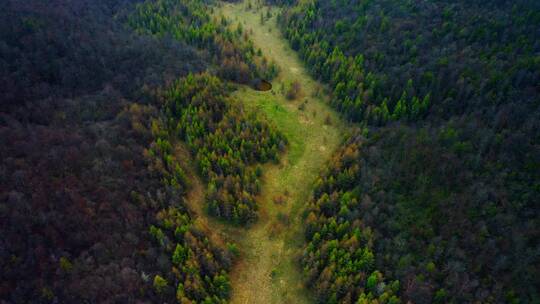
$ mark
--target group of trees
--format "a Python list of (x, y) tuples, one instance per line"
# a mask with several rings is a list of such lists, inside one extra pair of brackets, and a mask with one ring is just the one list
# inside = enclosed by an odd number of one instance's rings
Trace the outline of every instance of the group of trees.
[[(232, 26), (225, 18), (213, 19), (206, 2), (188, 0), (126, 1), (122, 0), (24, 1), (7, 0), (0, 13), (0, 220), (0, 299), (15, 303), (136, 302), (224, 303), (231, 294), (227, 275), (233, 255), (210, 239), (207, 232), (194, 227), (185, 201), (190, 185), (185, 159), (174, 150), (179, 139), (191, 149), (200, 173), (208, 183), (208, 212), (240, 224), (255, 220), (262, 163), (276, 160), (288, 141), (260, 118), (246, 113), (229, 95), (229, 87), (218, 78), (202, 71), (213, 71), (221, 78), (240, 82), (274, 77), (278, 70), (255, 50), (242, 26)], [(323, 303), (398, 303), (400, 299), (416, 303), (537, 302), (540, 273), (537, 199), (540, 195), (540, 118), (538, 84), (540, 79), (539, 10), (537, 1), (379, 1), (309, 0), (285, 10), (281, 18), (286, 35), (313, 72), (332, 87), (334, 105), (352, 120), (385, 126), (351, 138), (337, 154), (317, 183), (306, 213), (306, 245), (302, 259), (307, 279)], [(154, 97), (167, 84), (161, 98)]]
[[(147, 253), (157, 251), (147, 231), (161, 205), (170, 204), (177, 194), (147, 170), (148, 159), (142, 153), (151, 141), (151, 135), (143, 132), (151, 117), (158, 115), (157, 108), (143, 104), (151, 101), (149, 93), (172, 77), (202, 70), (207, 67), (195, 50), (182, 43), (138, 35), (128, 30), (114, 16), (130, 9), (131, 3), (124, 1), (77, 1), (61, 1), (5, 1), (0, 12), (0, 79), (2, 83), (0, 113), (0, 300), (12, 303), (128, 302), (138, 298), (153, 302), (160, 301), (143, 274), (154, 275), (156, 259)], [(135, 125), (131, 121), (133, 116), (140, 117)]]
[[(211, 89), (191, 106), (186, 101), (184, 111), (168, 105), (164, 108), (156, 95), (160, 88), (191, 72), (217, 71), (221, 64), (211, 57), (225, 58), (249, 67), (249, 78), (267, 73), (262, 57), (256, 54), (242, 34), (223, 29), (212, 29), (207, 9), (192, 1), (175, 1), (174, 10), (162, 14), (171, 17), (181, 11), (184, 24), (206, 20), (194, 39), (133, 29), (143, 8), (155, 5), (173, 6), (173, 1), (154, 2), (94, 0), (56, 1), (10, 1), (5, 3), (0, 12), (0, 78), (2, 82), (0, 116), (0, 299), (11, 303), (75, 303), (134, 302), (225, 303), (229, 297), (230, 287), (227, 274), (232, 262), (232, 254), (208, 238), (209, 232), (194, 227), (185, 201), (190, 185), (186, 164), (189, 160), (174, 152), (175, 141), (180, 134), (170, 132), (168, 122), (180, 118), (164, 115), (184, 113), (205, 128), (191, 129), (186, 125), (174, 124), (173, 132), (182, 131), (182, 139), (192, 138), (191, 147), (198, 152), (201, 164), (210, 163), (206, 171), (221, 199), (233, 192), (238, 200), (252, 204), (259, 171), (247, 165), (275, 158), (286, 142), (258, 118), (250, 117), (225, 96), (225, 86), (212, 76), (190, 78), (214, 82)], [(197, 91), (203, 92), (207, 86), (199, 82)], [(165, 32), (176, 25), (165, 22)], [(219, 45), (220, 53), (215, 53), (214, 45)]]
[[(539, 44), (540, 10), (538, 1), (406, 1), (394, 0), (372, 1), (310, 0), (285, 8), (280, 17), (283, 32), (314, 74), (331, 88), (333, 105), (350, 119), (371, 126), (347, 141), (318, 182), (306, 214), (306, 245), (302, 259), (308, 283), (316, 289), (321, 302), (365, 302), (365, 298), (384, 297), (378, 302), (409, 301), (416, 303), (536, 303), (540, 298), (537, 290), (540, 265), (538, 221), (540, 217), (535, 199), (539, 195), (540, 165), (540, 97), (538, 89), (540, 78)], [(375, 276), (387, 278), (376, 291), (368, 287), (370, 277), (377, 271)]]
[(206, 74), (199, 74), (180, 79), (164, 93), (165, 110), (168, 128), (173, 135), (186, 142), (196, 158), (201, 175), (208, 183), (208, 210), (210, 214), (228, 219), (238, 224), (244, 224), (255, 221), (257, 207), (254, 196), (261, 190), (259, 178), (262, 172), (259, 164), (269, 161), (278, 161), (279, 154), (286, 148), (287, 141), (283, 135), (254, 114), (246, 114), (240, 104), (228, 96), (230, 88), (217, 77)]
[(212, 61), (218, 70), (217, 74), (225, 79), (246, 84), (257, 78), (273, 79), (279, 72), (276, 64), (268, 62), (262, 55), (261, 51), (254, 48), (252, 41), (248, 39), (248, 34), (239, 23), (236, 27), (231, 26), (230, 22), (223, 16), (219, 19), (211, 16), (210, 8), (207, 3), (200, 1), (187, 0), (183, 1), (167, 0), (159, 0), (157, 1), (146, 1), (136, 6), (135, 12), (128, 17), (128, 23), (139, 32), (160, 36), (169, 36), (197, 47), (207, 53), (207, 60)]
[[(47, 123), (52, 106), (49, 98), (72, 98), (77, 96), (92, 95), (106, 87), (126, 98), (144, 100), (148, 92), (173, 79), (190, 71), (198, 72), (206, 69), (210, 65), (194, 49), (179, 41), (135, 34), (121, 23), (123, 15), (132, 10), (132, 1), (100, 1), (96, 3), (84, 0), (78, 0), (68, 4), (61, 1), (52, 1), (46, 7), (34, 2), (7, 1), (3, 7), (2, 18), (0, 18), (0, 79), (2, 86), (0, 93), (3, 109), (8, 108), (30, 118), (34, 122)], [(24, 111), (22, 105), (30, 107), (30, 103), (42, 110)], [(86, 111), (82, 116), (89, 115)]]
[[(177, 149), (171, 142), (171, 135), (163, 122), (167, 120), (162, 111), (159, 115), (153, 106), (132, 105), (129, 109), (131, 116), (131, 124), (140, 136), (148, 137), (151, 141), (149, 146), (144, 152), (148, 173), (157, 181), (161, 181), (161, 187), (153, 197), (147, 198), (136, 192), (130, 192), (131, 199), (139, 206), (151, 206), (153, 217), (148, 216), (147, 229), (143, 235), (148, 235), (150, 248), (139, 253), (148, 263), (141, 276), (147, 288), (152, 287), (147, 291), (161, 301), (169, 301), (181, 303), (227, 303), (230, 293), (230, 285), (227, 273), (231, 266), (235, 253), (221, 247), (209, 238), (210, 231), (203, 231), (193, 225), (186, 200), (187, 193), (191, 186), (185, 168), (190, 159), (184, 159), (185, 155), (177, 153)], [(149, 111), (154, 110), (154, 115), (144, 118), (141, 114)]]
[[(157, 180), (161, 180), (163, 187), (173, 193), (175, 202), (171, 201), (165, 204), (159, 201), (152, 202), (159, 206), (154, 218), (150, 221), (149, 233), (156, 249), (144, 253), (153, 263), (151, 268), (152, 272), (147, 274), (146, 281), (152, 283), (153, 291), (161, 301), (175, 299), (179, 303), (226, 303), (230, 294), (230, 285), (227, 273), (231, 266), (234, 253), (219, 247), (208, 238), (209, 231), (202, 231), (194, 226), (189, 215), (191, 211), (187, 208), (186, 195), (191, 186), (185, 168), (189, 159), (182, 159), (183, 154), (177, 152), (175, 136), (168, 129), (166, 125), (167, 118), (162, 110), (161, 115), (155, 115), (146, 128), (138, 127), (144, 132), (151, 134), (152, 142), (144, 154), (148, 159), (148, 170)], [(141, 127), (140, 117), (136, 116), (132, 123)], [(141, 196), (133, 193), (135, 200), (140, 200)]]
[(163, 274), (155, 274), (153, 278), (148, 277), (152, 284), (154, 290), (161, 300), (172, 299), (176, 298), (176, 303), (205, 303), (210, 304), (227, 303), (230, 295), (231, 289), (227, 273), (231, 266), (233, 256), (231, 252), (225, 251), (210, 241), (205, 233), (193, 226), (187, 213), (172, 205), (166, 209), (162, 209), (156, 216), (156, 224), (150, 227), (150, 233), (161, 250), (155, 269), (163, 269)]
[(335, 155), (328, 170), (317, 180), (313, 197), (309, 202), (305, 214), (307, 244), (305, 248), (302, 260), (307, 283), (315, 289), (319, 303), (390, 303), (395, 304), (400, 303), (400, 299), (396, 296), (400, 288), (399, 281), (387, 282), (384, 278), (382, 273), (376, 269), (375, 256), (373, 252), (374, 236), (372, 228), (361, 220), (359, 216), (361, 190), (354, 186), (361, 173), (360, 165), (355, 162), (360, 154), (358, 143), (354, 142), (346, 146)]
[[(402, 299), (416, 303), (464, 303), (479, 302), (533, 303), (539, 299), (537, 290), (540, 260), (537, 251), (539, 230), (534, 228), (540, 223), (534, 200), (539, 193), (538, 183), (540, 179), (538, 168), (540, 156), (537, 141), (527, 141), (525, 133), (539, 140), (538, 121), (540, 111), (536, 111), (521, 122), (522, 116), (505, 107), (496, 115), (498, 121), (495, 128), (501, 128), (501, 123), (513, 125), (513, 134), (491, 132), (487, 129), (478, 130), (472, 115), (443, 125), (420, 129), (402, 125), (398, 128), (384, 128), (368, 138), (358, 135), (349, 139), (330, 163), (327, 171), (318, 180), (306, 214), (306, 245), (303, 260), (308, 282), (317, 286), (323, 302), (332, 297), (342, 303), (349, 303), (361, 295), (364, 280), (368, 274), (376, 269), (395, 282), (385, 284), (399, 287), (394, 290)], [(525, 116), (526, 106), (513, 104), (517, 112)]]
[(516, 2), (502, 1), (475, 2), (465, 1), (445, 1), (409, 3), (399, 0), (349, 2), (313, 0), (301, 2), (296, 6), (285, 11), (280, 17), (283, 31), (294, 49), (298, 51), (315, 76), (329, 84), (334, 96), (332, 104), (349, 118), (355, 121), (365, 121), (378, 125), (391, 121), (403, 119), (413, 121), (424, 118), (428, 112), (447, 118), (454, 114), (459, 114), (483, 104), (496, 104), (512, 100), (531, 100), (531, 94), (540, 80), (538, 73), (538, 28), (540, 21), (538, 2), (526, 0)]

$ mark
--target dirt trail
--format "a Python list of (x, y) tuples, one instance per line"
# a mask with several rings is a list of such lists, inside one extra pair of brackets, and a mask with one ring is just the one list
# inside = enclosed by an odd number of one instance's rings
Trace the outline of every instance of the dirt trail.
[[(248, 30), (256, 48), (260, 48), (267, 58), (274, 61), (281, 69), (280, 76), (272, 82), (273, 87), (272, 91), (260, 92), (247, 87), (242, 87), (234, 93), (235, 97), (243, 102), (247, 110), (263, 112), (269, 119), (289, 140), (289, 147), (279, 165), (271, 164), (265, 166), (263, 177), (263, 189), (258, 199), (259, 207), (259, 220), (252, 226), (245, 228), (238, 228), (205, 215), (204, 210), (204, 184), (191, 172), (192, 188), (188, 196), (188, 203), (195, 217), (195, 224), (209, 233), (212, 239), (218, 243), (236, 242), (242, 255), (230, 274), (233, 291), (231, 302), (243, 304), (288, 303), (313, 303), (309, 292), (304, 288), (301, 268), (298, 261), (303, 241), (301, 216), (313, 187), (313, 183), (341, 141), (345, 128), (336, 113), (328, 107), (320, 84), (310, 77), (296, 54), (281, 35), (276, 23), (277, 8), (263, 7), (247, 10), (247, 2), (224, 3), (218, 9), (217, 14), (223, 14), (234, 23), (242, 23), (244, 28)], [(302, 88), (302, 97), (294, 101), (286, 101), (280, 88), (288, 86), (292, 81), (299, 81)], [(266, 15), (269, 9), (273, 17), (261, 24), (261, 11)], [(179, 146), (176, 153), (188, 153)]]

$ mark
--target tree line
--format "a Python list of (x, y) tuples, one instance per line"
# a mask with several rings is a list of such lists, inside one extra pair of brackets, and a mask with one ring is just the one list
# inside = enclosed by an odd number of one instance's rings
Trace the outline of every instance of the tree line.
[(161, 0), (157, 1), (146, 1), (138, 5), (135, 10), (127, 19), (128, 24), (139, 32), (163, 37), (168, 36), (180, 41), (193, 45), (207, 53), (207, 60), (215, 64), (217, 74), (224, 79), (245, 84), (258, 78), (273, 79), (279, 71), (276, 64), (268, 61), (262, 54), (260, 50), (256, 50), (252, 42), (248, 38), (248, 34), (243, 28), (241, 24), (233, 25), (223, 15), (219, 18), (211, 17), (212, 8), (207, 3), (199, 1), (186, 1)]
[(375, 260), (374, 247), (375, 236), (372, 227), (362, 220), (359, 213), (362, 191), (354, 185), (361, 175), (361, 169), (359, 164), (354, 161), (361, 155), (359, 142), (352, 140), (335, 154), (327, 170), (320, 176), (316, 182), (313, 196), (308, 203), (305, 213), (305, 236), (307, 241), (302, 258), (307, 283), (315, 289), (318, 303), (386, 303), (393, 304), (402, 303), (397, 295), (400, 289), (400, 284), (398, 280), (390, 281), (385, 279), (383, 273), (378, 270)]
[[(280, 16), (282, 31), (314, 75), (328, 85), (332, 96), (331, 104), (352, 121), (359, 122), (365, 127), (345, 142), (317, 183), (306, 214), (306, 243), (302, 260), (308, 284), (314, 288), (320, 302), (355, 303), (369, 300), (423, 303), (536, 303), (540, 297), (534, 286), (538, 284), (538, 229), (529, 229), (537, 225), (539, 216), (534, 199), (538, 194), (539, 175), (538, 122), (540, 97), (536, 88), (540, 78), (538, 32), (540, 18), (538, 2), (532, 1), (449, 1), (411, 2), (394, 0), (384, 1), (314, 1), (301, 1), (285, 9)], [(367, 287), (369, 278), (380, 288)]]
[(479, 105), (504, 103), (509, 100), (532, 100), (530, 93), (538, 82), (537, 33), (536, 29), (540, 23), (538, 4), (532, 1), (520, 1), (515, 3), (491, 1), (486, 3), (464, 2), (407, 3), (397, 0), (389, 0), (384, 2), (366, 1), (359, 3), (348, 3), (344, 1), (305, 1), (287, 10), (280, 16), (282, 29), (294, 49), (298, 51), (314, 76), (329, 84), (334, 97), (332, 104), (353, 121), (365, 121), (375, 125), (382, 125), (389, 121), (403, 120), (416, 121), (425, 118), (428, 113), (446, 118), (452, 115), (472, 110)]

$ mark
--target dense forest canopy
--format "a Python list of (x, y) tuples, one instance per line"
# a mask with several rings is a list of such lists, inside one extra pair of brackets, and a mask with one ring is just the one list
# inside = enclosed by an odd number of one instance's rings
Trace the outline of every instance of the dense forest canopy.
[[(416, 303), (466, 303), (479, 302), (512, 303), (536, 303), (539, 299), (538, 207), (540, 160), (539, 106), (540, 100), (540, 5), (536, 1), (324, 1), (300, 1), (281, 14), (282, 30), (316, 77), (328, 84), (333, 96), (332, 104), (351, 120), (370, 125), (362, 135), (353, 136), (336, 156), (318, 182), (306, 218), (308, 222), (307, 241), (303, 261), (309, 285), (315, 286), (321, 303), (364, 303), (365, 297), (384, 303), (392, 301), (385, 288), (375, 290), (367, 286), (374, 271), (381, 271), (377, 281), (384, 286), (400, 283), (394, 291), (404, 301)], [(359, 252), (373, 252), (374, 257)]]
[[(220, 1), (176, 0), (75, 0), (69, 1), (5, 0), (0, 11), (0, 303), (226, 303), (232, 300), (235, 263), (242, 258), (238, 246), (196, 218), (209, 216), (227, 231), (253, 228), (255, 222), (269, 215), (263, 194), (265, 168), (290, 169), (289, 157), (281, 156), (300, 141), (256, 111), (233, 91), (264, 79), (281, 83), (282, 96), (271, 90), (262, 94), (268, 103), (260, 106), (273, 115), (292, 114), (323, 100), (320, 95), (330, 94), (329, 102), (349, 123), (351, 131), (317, 179), (304, 181), (308, 195), (287, 211), (301, 214), (301, 221), (289, 220), (289, 214), (276, 213), (279, 223), (301, 223), (304, 239), (299, 248), (284, 246), (267, 257), (298, 256), (279, 265), (297, 264), (296, 273), (319, 303), (391, 304), (404, 303), (539, 303), (540, 269), (540, 54), (540, 2), (532, 0), (449, 1), (445, 0), (246, 0), (240, 10), (253, 12), (269, 34), (276, 19), (280, 32), (321, 85), (291, 67), (267, 60), (241, 17), (228, 19), (219, 13)], [(323, 115), (307, 110), (298, 117), (279, 117), (276, 122), (309, 128), (308, 115)], [(304, 91), (298, 80), (285, 84), (279, 72), (305, 76), (310, 90)], [(190, 196), (198, 184), (204, 185), (200, 199), (204, 215), (194, 210)], [(273, 197), (272, 209), (288, 203), (286, 195)], [(265, 268), (264, 277), (273, 281), (278, 270)], [(337, 116), (327, 109), (324, 129)], [(313, 152), (327, 147), (300, 147)], [(291, 241), (273, 230), (269, 235)], [(263, 7), (263, 3), (280, 7), (272, 9)]]
[(273, 79), (277, 74), (278, 70), (274, 63), (270, 63), (264, 58), (259, 50), (255, 50), (253, 44), (248, 38), (248, 33), (244, 31), (241, 24), (231, 25), (229, 21), (222, 17), (218, 20), (210, 14), (208, 5), (203, 1), (186, 1), (161, 0), (157, 1), (148, 1), (137, 6), (135, 11), (128, 19), (128, 23), (139, 32), (165, 37), (170, 36), (197, 46), (205, 52), (210, 52), (207, 60), (216, 64), (217, 74), (225, 79), (243, 83), (247, 83), (257, 78)]
[(538, 98), (540, 37), (540, 4), (536, 1), (413, 1), (387, 0), (377, 1), (303, 1), (297, 6), (283, 14), (281, 24), (293, 47), (297, 49), (315, 75), (331, 85), (335, 98), (334, 104), (352, 120), (359, 121), (366, 119), (373, 124), (382, 124), (390, 120), (407, 119), (413, 121), (424, 118), (428, 113), (432, 116), (447, 118), (453, 115), (476, 110), (480, 107), (514, 101), (531, 102)]
[[(1, 148), (0, 193), (0, 299), (15, 303), (83, 302), (88, 303), (146, 301), (150, 302), (209, 303), (225, 303), (231, 294), (228, 274), (236, 250), (233, 245), (217, 244), (209, 239), (208, 232), (194, 226), (185, 200), (190, 184), (187, 168), (192, 160), (176, 152), (179, 139), (185, 140), (202, 166), (210, 158), (214, 172), (211, 179), (218, 191), (230, 191), (240, 196), (234, 200), (220, 195), (217, 201), (238, 207), (245, 212), (225, 211), (224, 217), (234, 217), (239, 223), (255, 218), (256, 203), (249, 196), (255, 194), (255, 168), (249, 169), (251, 179), (237, 181), (246, 165), (277, 158), (277, 153), (285, 148), (286, 141), (257, 117), (250, 117), (225, 99), (229, 89), (213, 76), (196, 77), (216, 84), (209, 90), (203, 86), (192, 87), (193, 93), (205, 98), (181, 110), (191, 119), (209, 120), (204, 129), (188, 130), (188, 125), (174, 123), (172, 114), (163, 109), (162, 92), (179, 78), (189, 74), (210, 71), (230, 80), (246, 82), (255, 77), (274, 77), (278, 70), (257, 53), (241, 30), (232, 31), (223, 17), (219, 24), (209, 16), (210, 8), (198, 1), (94, 1), (78, 0), (69, 2), (7, 1), (0, 14), (0, 79), (2, 83), (0, 117)], [(240, 155), (232, 154), (229, 145), (246, 148)], [(208, 109), (215, 110), (193, 116), (193, 109)], [(224, 177), (218, 170), (228, 170), (227, 163), (234, 169)], [(188, 35), (176, 35), (188, 28)], [(261, 151), (252, 150), (252, 146), (261, 147)], [(182, 138), (177, 132), (182, 125)]]
[[(169, 39), (158, 40), (148, 36), (134, 34), (112, 16), (124, 12), (119, 8), (127, 6), (118, 1), (75, 1), (71, 2), (53, 1), (46, 5), (32, 1), (8, 1), (1, 18), (2, 40), (2, 97), (3, 105), (16, 104), (45, 99), (52, 96), (69, 97), (93, 93), (108, 85), (131, 97), (139, 97), (144, 87), (155, 86), (166, 80), (171, 80), (176, 74), (183, 74), (191, 70), (201, 71), (207, 66), (199, 57), (194, 55), (193, 49), (180, 42)], [(176, 58), (185, 58), (185, 60), (173, 60)]]

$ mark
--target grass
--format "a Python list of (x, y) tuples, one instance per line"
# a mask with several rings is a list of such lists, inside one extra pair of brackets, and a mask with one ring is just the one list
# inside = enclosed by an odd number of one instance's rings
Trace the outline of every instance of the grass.
[[(346, 128), (338, 116), (327, 104), (327, 97), (319, 93), (322, 86), (309, 76), (295, 52), (291, 50), (286, 41), (281, 35), (276, 23), (277, 8), (270, 8), (274, 17), (263, 24), (260, 21), (260, 9), (246, 11), (246, 2), (222, 4), (216, 13), (224, 15), (235, 24), (241, 22), (246, 30), (251, 33), (251, 38), (257, 48), (261, 48), (264, 55), (270, 60), (274, 60), (281, 69), (281, 73), (272, 83), (273, 87), (272, 91), (260, 92), (241, 85), (232, 95), (242, 102), (247, 110), (262, 113), (289, 139), (289, 147), (280, 164), (267, 164), (264, 169), (262, 192), (258, 199), (260, 210), (260, 219), (254, 226), (244, 229), (227, 226), (213, 219), (204, 218), (204, 224), (213, 230), (219, 230), (222, 236), (237, 243), (241, 253), (240, 262), (234, 268), (231, 274), (233, 289), (231, 303), (312, 303), (311, 294), (303, 287), (303, 276), (297, 261), (303, 243), (301, 213), (304, 209), (313, 187), (313, 183), (341, 141)], [(286, 87), (294, 81), (299, 81), (302, 88), (303, 96), (296, 100), (288, 101), (281, 90), (282, 84)], [(333, 121), (331, 125), (324, 124), (328, 117)], [(276, 203), (276, 197), (281, 198)]]
[(261, 112), (285, 135), (289, 142), (289, 149), (286, 156), (288, 163), (297, 163), (304, 153), (306, 145), (304, 139), (308, 132), (305, 132), (302, 123), (298, 120), (297, 113), (292, 112), (286, 104), (276, 102), (277, 97), (271, 93), (255, 91), (248, 87), (242, 87), (232, 95), (242, 101), (247, 109), (253, 111)]

